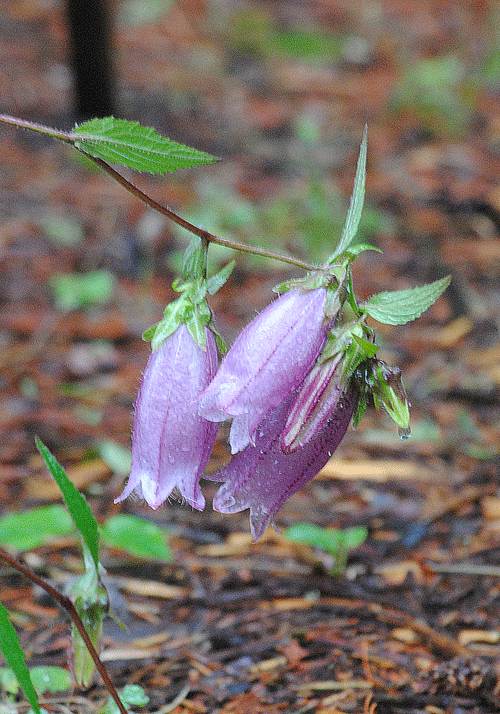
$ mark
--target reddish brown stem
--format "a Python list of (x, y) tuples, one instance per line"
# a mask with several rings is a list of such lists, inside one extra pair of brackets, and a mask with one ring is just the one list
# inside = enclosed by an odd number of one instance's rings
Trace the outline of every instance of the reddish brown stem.
[(121, 700), (97, 652), (94, 647), (76, 610), (72, 601), (66, 596), (62, 594), (33, 572), (6, 552), (0, 549), (0, 557), (8, 563), (15, 569), (23, 574), (33, 582), (42, 588), (58, 602), (68, 613), (74, 623), (88, 650), (111, 696), (117, 705), (122, 714), (128, 714), (127, 710)]

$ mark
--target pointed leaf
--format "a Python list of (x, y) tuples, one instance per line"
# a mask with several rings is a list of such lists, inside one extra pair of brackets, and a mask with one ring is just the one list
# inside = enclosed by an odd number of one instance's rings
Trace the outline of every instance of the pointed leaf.
[(339, 243), (334, 253), (328, 262), (331, 263), (337, 258), (350, 246), (356, 235), (361, 217), (365, 193), (366, 167), (367, 145), (367, 128), (365, 125), (356, 171), (353, 192), (345, 223), (342, 232)]
[(97, 522), (84, 498), (67, 476), (64, 470), (46, 446), (36, 437), (36, 445), (46, 464), (50, 472), (60, 489), (64, 499), (77, 528), (81, 535), (92, 557), (97, 571), (99, 567), (98, 542), (98, 529)]
[(21, 648), (19, 638), (11, 622), (10, 622), (6, 608), (0, 602), (0, 648), (8, 666), (11, 668), (18, 680), (25, 695), (34, 711), (38, 714), (40, 714), (40, 708), (37, 697), (25, 660), (24, 654)]
[(110, 117), (100, 119), (95, 119), (76, 126), (70, 135), (76, 148), (85, 153), (112, 163), (116, 163), (140, 171), (163, 175), (181, 168), (217, 162), (215, 157), (158, 135), (153, 128), (141, 126), (139, 123)]
[(362, 309), (374, 319), (384, 324), (399, 325), (412, 321), (418, 317), (434, 303), (447, 287), (452, 279), (450, 275), (428, 284), (412, 289), (389, 292), (383, 292), (372, 296), (368, 301), (363, 304)]
[(208, 279), (207, 284), (207, 290), (210, 295), (215, 295), (218, 290), (225, 284), (235, 266), (236, 262), (237, 261), (233, 260), (226, 265), (217, 273)]

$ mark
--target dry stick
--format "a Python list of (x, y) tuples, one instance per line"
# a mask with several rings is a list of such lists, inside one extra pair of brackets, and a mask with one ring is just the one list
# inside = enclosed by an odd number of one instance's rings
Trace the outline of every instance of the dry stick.
[(42, 588), (58, 602), (68, 613), (79, 632), (107, 688), (122, 714), (128, 714), (127, 710), (123, 704), (98, 654), (93, 645), (77, 612), (72, 601), (67, 597), (63, 595), (49, 584), (37, 575), (0, 548), (0, 557), (10, 564), (14, 568), (22, 573), (33, 582)]

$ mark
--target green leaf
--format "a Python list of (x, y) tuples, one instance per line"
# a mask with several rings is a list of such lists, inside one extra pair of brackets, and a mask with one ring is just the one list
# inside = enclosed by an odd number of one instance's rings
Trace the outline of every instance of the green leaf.
[(54, 666), (38, 666), (30, 669), (30, 673), (33, 685), (38, 694), (43, 694), (47, 692), (53, 693), (69, 690), (73, 685), (71, 673), (63, 668)]
[(333, 255), (329, 258), (328, 262), (332, 263), (350, 246), (356, 235), (361, 217), (364, 202), (366, 173), (367, 139), (367, 127), (365, 126), (357, 164), (353, 191), (346, 219), (339, 242)]
[(99, 569), (98, 540), (98, 529), (97, 522), (84, 498), (67, 476), (64, 470), (48, 449), (37, 437), (36, 440), (36, 445), (46, 464), (50, 472), (60, 489), (64, 499), (77, 528), (81, 535), (92, 557), (97, 573)]
[(109, 301), (113, 293), (115, 282), (113, 275), (108, 270), (97, 270), (83, 274), (75, 273), (57, 274), (51, 277), (50, 283), (55, 295), (55, 300), (59, 309), (69, 311), (83, 307), (101, 304)]
[(124, 550), (134, 556), (149, 559), (157, 559), (167, 561), (171, 561), (171, 553), (166, 540), (166, 534), (161, 528), (150, 522), (136, 516), (125, 514), (119, 514), (109, 518), (101, 528), (101, 535), (107, 544)]
[(18, 636), (11, 622), (10, 622), (6, 608), (0, 602), (0, 647), (7, 664), (14, 673), (18, 680), (26, 697), (34, 711), (38, 714), (40, 714), (40, 708), (37, 697), (25, 660), (24, 654), (21, 648)]
[[(119, 693), (122, 702), (129, 711), (129, 707), (144, 706), (149, 703), (149, 698), (144, 691), (139, 685), (126, 685)], [(118, 707), (114, 700), (110, 696), (98, 714), (120, 714)]]
[(362, 309), (374, 319), (384, 324), (401, 325), (416, 319), (435, 302), (448, 286), (451, 280), (451, 276), (447, 276), (429, 284), (411, 289), (389, 292), (384, 292), (374, 295), (362, 305)]
[(127, 706), (144, 706), (149, 703), (150, 699), (149, 697), (139, 685), (132, 685), (128, 684), (120, 691), (120, 697), (123, 703)]
[(362, 349), (368, 359), (372, 357), (376, 354), (379, 346), (363, 338), (357, 336), (356, 334), (352, 333), (353, 338), (361, 349)]
[(181, 168), (213, 163), (217, 161), (215, 157), (158, 135), (153, 128), (142, 126), (138, 123), (112, 117), (95, 119), (76, 126), (70, 135), (76, 148), (83, 152), (108, 162), (115, 163), (140, 171), (163, 175)]
[(229, 277), (236, 264), (236, 260), (232, 260), (227, 264), (217, 273), (208, 279), (207, 284), (207, 292), (211, 295), (215, 295), (218, 290), (223, 286)]
[(320, 527), (309, 523), (298, 523), (286, 529), (285, 536), (291, 540), (308, 544), (322, 549), (330, 553), (335, 556), (338, 556), (340, 550), (348, 550), (362, 544), (366, 540), (367, 534), (366, 528), (360, 527), (342, 530), (341, 529), (327, 528)]
[(52, 537), (68, 534), (74, 531), (74, 522), (65, 508), (58, 504), (54, 504), (36, 508), (20, 513), (11, 513), (0, 518), (0, 542), (11, 546), (22, 551), (33, 549), (41, 545)]
[(124, 476), (128, 475), (130, 473), (131, 465), (131, 450), (112, 440), (104, 440), (97, 445), (97, 452), (103, 461), (111, 468), (114, 473)]

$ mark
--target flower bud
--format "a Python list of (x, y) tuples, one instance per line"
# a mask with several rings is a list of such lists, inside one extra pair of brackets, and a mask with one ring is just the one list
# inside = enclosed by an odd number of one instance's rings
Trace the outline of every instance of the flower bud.
[(345, 383), (341, 378), (343, 354), (339, 353), (333, 357), (315, 364), (296, 393), (296, 398), (288, 415), (281, 438), (281, 447), (284, 452), (291, 452), (308, 443), (323, 426), (335, 409), (344, 391)]
[(210, 477), (213, 481), (224, 481), (213, 501), (213, 508), (222, 513), (235, 513), (250, 507), (250, 524), (254, 540), (259, 539), (286, 499), (295, 493), (316, 475), (329, 459), (345, 435), (358, 399), (358, 389), (354, 382), (339, 401), (327, 420), (305, 445), (285, 454), (281, 448), (281, 436), (290, 410), (296, 397), (294, 392), (278, 406), (268, 413), (258, 428), (254, 445), (249, 445), (242, 451), (236, 454), (225, 468)]
[(197, 414), (197, 402), (200, 394), (214, 376), (217, 368), (217, 351), (213, 332), (206, 326), (206, 351), (193, 339), (186, 324), (182, 323), (161, 344), (157, 350), (151, 353), (143, 377), (135, 403), (132, 445), (132, 463), (130, 476), (125, 489), (117, 501), (122, 501), (134, 491), (146, 500), (153, 509), (165, 501), (176, 486), (189, 504), (201, 511), (204, 507), (205, 501), (200, 489), (199, 480), (208, 461), (217, 433), (217, 425), (206, 420)]
[(200, 399), (199, 414), (212, 421), (221, 421), (233, 417), (230, 438), (232, 454), (240, 451), (250, 443), (255, 443), (257, 428), (264, 417), (290, 395), (302, 381), (316, 360), (326, 339), (325, 308), (327, 288), (322, 287), (304, 291), (290, 289), (270, 304), (239, 334), (232, 347), (222, 361), (216, 376)]
[(409, 404), (402, 380), (401, 370), (397, 368), (390, 368), (383, 360), (373, 359), (369, 365), (365, 377), (368, 390), (372, 394), (375, 406), (379, 409), (382, 405), (398, 426), (398, 431), (401, 438), (408, 438), (411, 432), (409, 424), (410, 424)]

